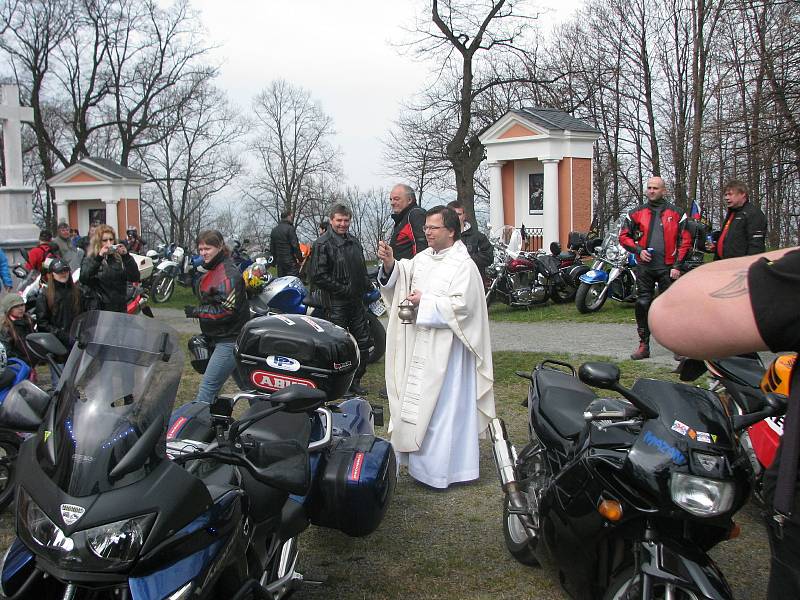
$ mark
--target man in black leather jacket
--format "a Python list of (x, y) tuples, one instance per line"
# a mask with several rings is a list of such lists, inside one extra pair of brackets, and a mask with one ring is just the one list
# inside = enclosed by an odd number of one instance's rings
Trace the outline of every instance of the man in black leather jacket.
[(394, 225), (389, 243), (393, 251), (395, 259), (411, 259), (418, 253), (427, 248), (427, 242), (423, 229), (425, 222), (425, 210), (416, 204), (415, 192), (410, 186), (403, 184), (398, 184), (393, 187), (390, 196), (390, 201)]
[(767, 224), (765, 215), (749, 198), (747, 185), (737, 180), (732, 180), (725, 186), (725, 199), (728, 207), (728, 211), (721, 231), (715, 245), (708, 249), (715, 251), (715, 260), (759, 254), (765, 252), (765, 239)]
[(458, 216), (461, 226), (461, 240), (466, 246), (470, 256), (477, 266), (482, 278), (486, 278), (486, 269), (493, 263), (493, 248), (490, 242), (486, 236), (476, 228), (471, 226), (470, 222), (466, 221), (466, 214), (463, 204), (459, 201), (452, 201), (446, 205), (455, 211)]
[(297, 276), (299, 272), (299, 268), (302, 257), (295, 228), (293, 224), (293, 212), (285, 209), (281, 214), (281, 222), (272, 229), (270, 236), (270, 252), (276, 263), (278, 276), (292, 275)]
[(313, 292), (317, 292), (326, 310), (330, 321), (346, 329), (353, 335), (359, 348), (361, 359), (350, 389), (352, 394), (363, 395), (368, 391), (361, 386), (361, 378), (366, 370), (370, 348), (373, 344), (363, 298), (364, 294), (371, 286), (367, 273), (362, 247), (359, 241), (348, 232), (352, 215), (350, 208), (342, 204), (334, 204), (329, 213), (330, 226), (313, 244), (308, 272)]

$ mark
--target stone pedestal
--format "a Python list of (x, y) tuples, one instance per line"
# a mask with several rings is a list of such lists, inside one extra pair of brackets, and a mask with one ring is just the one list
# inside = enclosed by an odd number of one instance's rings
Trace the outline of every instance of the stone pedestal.
[(30, 248), (38, 245), (39, 228), (31, 223), (32, 219), (31, 200), (33, 189), (21, 187), (2, 187), (0, 190), (0, 248), (6, 253), (10, 266), (21, 261), (20, 248)]

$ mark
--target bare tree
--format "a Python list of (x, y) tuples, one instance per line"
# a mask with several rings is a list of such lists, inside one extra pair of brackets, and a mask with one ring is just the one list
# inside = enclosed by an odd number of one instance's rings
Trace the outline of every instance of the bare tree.
[(283, 80), (276, 80), (256, 96), (253, 103), (254, 134), (250, 141), (250, 146), (256, 153), (257, 168), (253, 175), (252, 190), (249, 194), (255, 205), (265, 213), (273, 222), (277, 222), (282, 211), (287, 210), (294, 212), (296, 216), (305, 214), (306, 205), (318, 196), (313, 190), (316, 184), (340, 172), (339, 150), (331, 145), (330, 138), (334, 135), (333, 121), (311, 97), (310, 93)]
[[(152, 193), (142, 200), (147, 213), (157, 226), (163, 241), (174, 241), (185, 247), (208, 219), (210, 200), (242, 173), (243, 166), (239, 144), (245, 135), (245, 123), (234, 111), (220, 90), (206, 82), (199, 86), (188, 84), (192, 91), (187, 102), (181, 103), (179, 110), (172, 121), (154, 132), (157, 143), (137, 147), (136, 166), (153, 184)], [(177, 95), (184, 96), (185, 90), (176, 90)]]

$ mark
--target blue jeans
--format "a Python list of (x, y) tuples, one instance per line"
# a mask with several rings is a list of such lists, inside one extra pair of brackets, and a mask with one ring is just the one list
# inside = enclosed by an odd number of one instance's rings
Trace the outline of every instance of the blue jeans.
[(227, 380), (234, 370), (236, 365), (234, 353), (234, 341), (228, 342), (217, 342), (214, 350), (209, 359), (208, 365), (200, 385), (198, 391), (195, 401), (199, 402), (212, 403)]

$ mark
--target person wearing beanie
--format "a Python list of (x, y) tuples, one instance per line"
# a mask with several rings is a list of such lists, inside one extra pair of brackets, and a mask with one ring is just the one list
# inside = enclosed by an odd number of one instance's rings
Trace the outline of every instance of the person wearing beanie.
[(32, 366), (36, 363), (25, 343), (25, 337), (35, 331), (34, 323), (29, 315), (25, 311), (25, 303), (21, 296), (15, 293), (9, 293), (0, 298), (0, 342), (4, 345), (8, 358), (17, 358)]
[(650, 331), (648, 325), (648, 311), (654, 297), (656, 283), (661, 294), (681, 275), (681, 267), (691, 247), (691, 237), (685, 226), (686, 215), (666, 200), (666, 186), (663, 178), (655, 176), (648, 179), (646, 191), (647, 202), (630, 211), (625, 217), (619, 233), (619, 242), (627, 250), (635, 255), (637, 260), (637, 297), (635, 312), (639, 345), (631, 356), (634, 361), (650, 357)]

